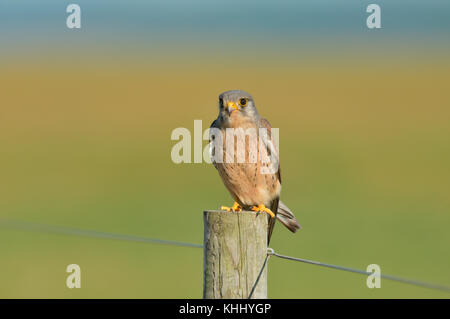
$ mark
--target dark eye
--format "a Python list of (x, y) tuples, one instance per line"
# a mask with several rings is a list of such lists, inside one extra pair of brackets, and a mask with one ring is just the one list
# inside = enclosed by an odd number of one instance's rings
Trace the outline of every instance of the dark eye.
[(247, 99), (243, 98), (242, 97), (239, 101), (239, 105), (242, 106), (246, 106), (247, 104)]
[(222, 108), (224, 107), (223, 103), (223, 99), (221, 98), (219, 98), (219, 107)]

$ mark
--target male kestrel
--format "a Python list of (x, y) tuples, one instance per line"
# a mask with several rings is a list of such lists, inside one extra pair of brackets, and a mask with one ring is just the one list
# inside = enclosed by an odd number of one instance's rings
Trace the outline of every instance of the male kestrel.
[[(230, 90), (219, 95), (219, 113), (217, 118), (212, 124), (210, 130), (211, 150), (211, 159), (223, 182), (235, 201), (232, 207), (221, 206), (221, 209), (229, 211), (252, 210), (258, 212), (264, 212), (269, 214), (268, 243), (272, 233), (276, 218), (291, 231), (295, 233), (301, 227), (288, 207), (280, 201), (281, 181), (278, 153), (276, 149), (269, 122), (258, 114), (252, 95), (240, 90)], [(248, 132), (256, 132), (256, 137), (251, 134), (235, 134), (238, 130)], [(245, 161), (237, 159), (237, 154), (244, 154)], [(273, 159), (268, 161), (267, 156)], [(264, 139), (264, 131), (267, 132)]]

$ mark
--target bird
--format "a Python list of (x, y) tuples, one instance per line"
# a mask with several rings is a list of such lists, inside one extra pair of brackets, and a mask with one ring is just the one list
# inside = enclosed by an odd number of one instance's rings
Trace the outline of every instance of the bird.
[[(281, 186), (281, 176), (279, 162), (279, 153), (275, 146), (270, 123), (259, 115), (253, 97), (247, 92), (240, 90), (230, 90), (220, 94), (218, 101), (218, 115), (211, 125), (209, 137), (210, 141), (210, 152), (211, 162), (217, 170), (226, 188), (234, 199), (234, 204), (230, 207), (221, 205), (220, 210), (231, 211), (251, 210), (259, 213), (268, 213), (268, 231), (267, 242), (269, 244), (276, 219), (294, 233), (301, 228), (292, 211), (280, 200)], [(270, 161), (264, 160), (264, 156), (270, 157)], [(246, 158), (238, 158), (239, 153)], [(242, 135), (237, 134), (238, 130)]]

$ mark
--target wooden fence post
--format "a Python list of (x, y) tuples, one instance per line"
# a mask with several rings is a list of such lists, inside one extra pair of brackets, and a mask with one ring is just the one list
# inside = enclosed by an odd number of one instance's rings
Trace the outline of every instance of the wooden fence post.
[[(267, 255), (267, 231), (268, 223), (266, 214), (258, 214), (246, 211), (238, 212), (214, 211), (204, 211), (204, 276), (203, 297), (207, 299), (247, 299), (261, 270)], [(267, 264), (262, 273), (252, 296), (255, 299), (267, 299)]]

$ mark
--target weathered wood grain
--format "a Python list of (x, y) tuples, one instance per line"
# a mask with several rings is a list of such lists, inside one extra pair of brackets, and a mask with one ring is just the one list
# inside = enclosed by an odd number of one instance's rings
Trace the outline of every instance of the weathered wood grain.
[[(259, 274), (267, 254), (267, 239), (268, 219), (266, 214), (258, 214), (249, 211), (239, 212), (213, 211), (204, 211), (204, 278), (203, 297), (207, 299), (244, 299), (248, 297)], [(262, 274), (252, 297), (256, 299), (267, 298), (267, 265)]]

